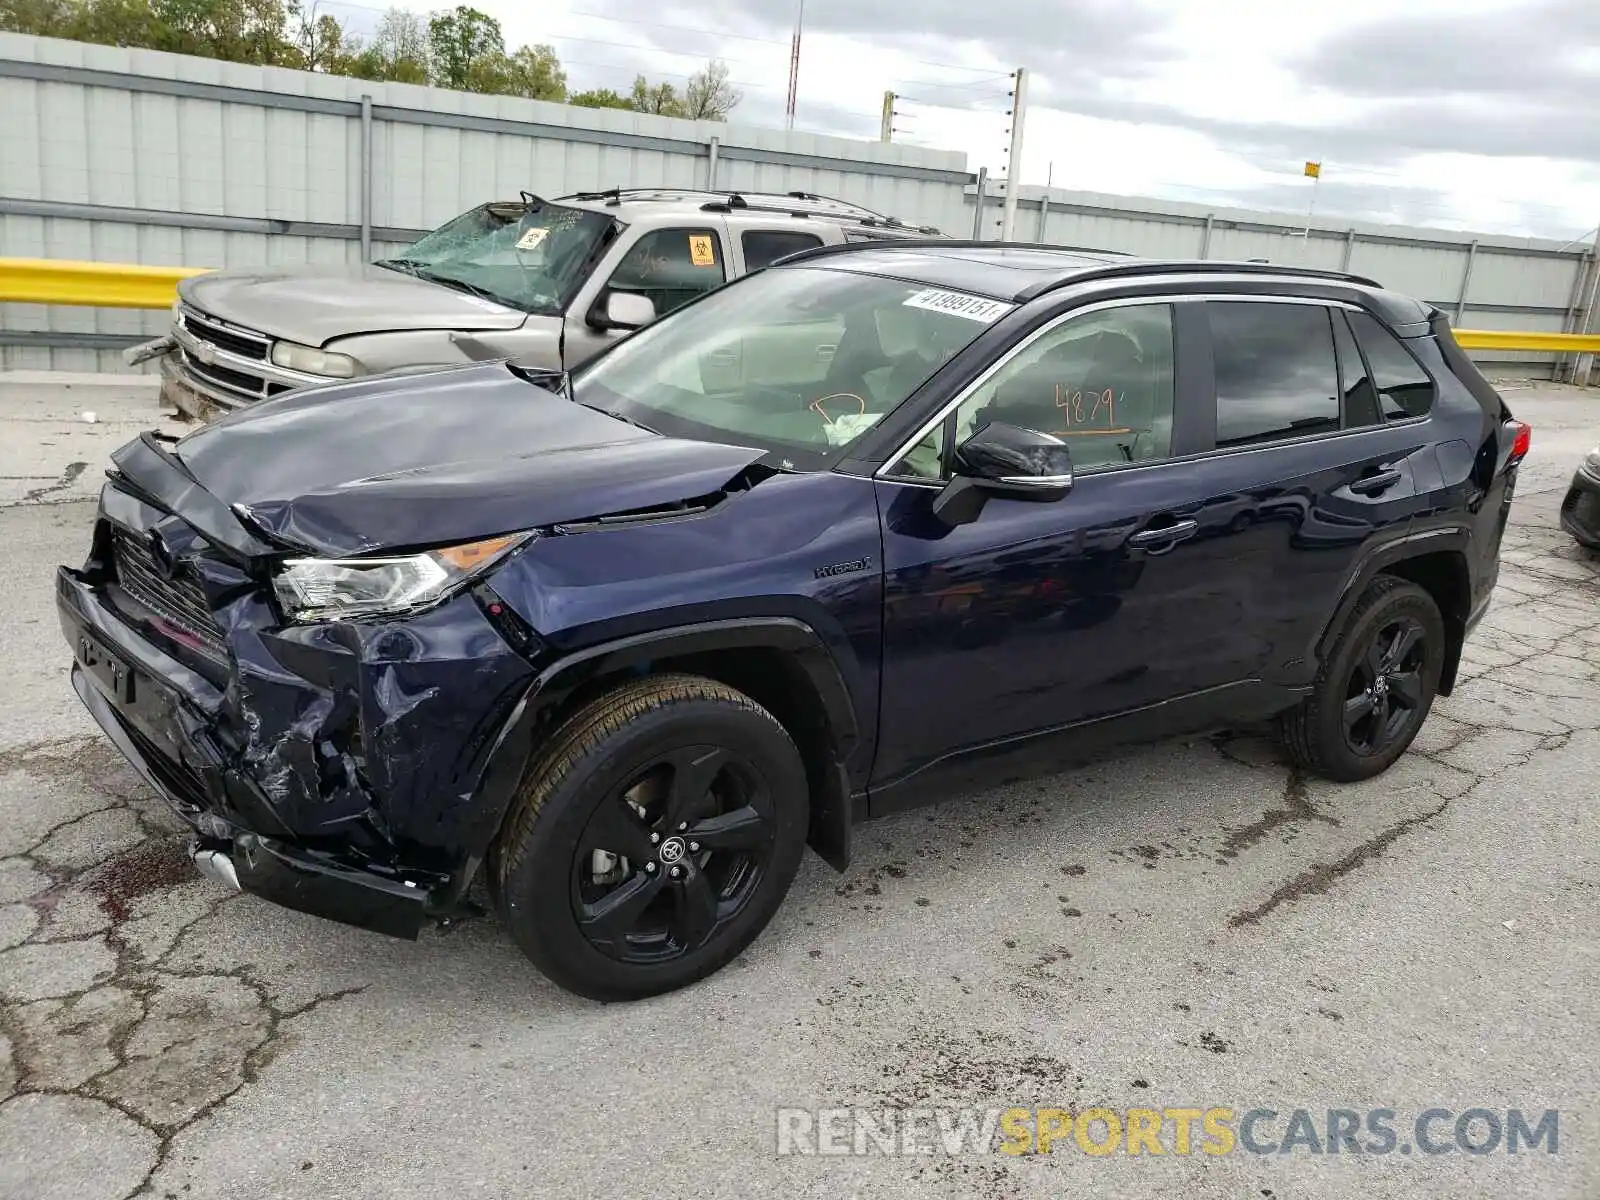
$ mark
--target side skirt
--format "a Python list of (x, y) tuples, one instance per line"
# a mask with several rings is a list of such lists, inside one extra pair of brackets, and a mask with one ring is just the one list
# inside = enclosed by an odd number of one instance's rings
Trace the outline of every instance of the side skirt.
[(1122, 713), (967, 748), (938, 758), (901, 777), (872, 786), (866, 794), (853, 797), (856, 818), (878, 817), (940, 801), (955, 794), (1061, 770), (1084, 763), (1111, 748), (1262, 721), (1297, 705), (1310, 687), (1288, 687), (1246, 680)]

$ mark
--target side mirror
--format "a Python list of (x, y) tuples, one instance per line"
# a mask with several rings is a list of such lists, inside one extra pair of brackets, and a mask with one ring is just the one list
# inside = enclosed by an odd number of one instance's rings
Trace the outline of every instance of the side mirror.
[(656, 317), (656, 310), (653, 302), (647, 297), (634, 293), (622, 291), (609, 291), (607, 295), (603, 312), (604, 327), (610, 329), (635, 330), (651, 323)]
[(933, 514), (952, 526), (975, 521), (989, 496), (1036, 501), (1055, 501), (1065, 496), (1072, 488), (1074, 479), (1069, 448), (1062, 440), (1050, 434), (994, 421), (977, 430), (955, 452), (955, 476), (934, 502)]

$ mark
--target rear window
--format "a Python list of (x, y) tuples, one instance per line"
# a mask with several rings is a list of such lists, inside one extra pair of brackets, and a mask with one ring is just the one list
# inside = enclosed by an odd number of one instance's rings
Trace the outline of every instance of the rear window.
[(1434, 401), (1435, 384), (1416, 360), (1394, 335), (1367, 313), (1351, 312), (1350, 320), (1369, 365), (1385, 419), (1392, 420), (1423, 416), (1430, 411)]
[(813, 234), (790, 231), (762, 230), (749, 230), (742, 233), (741, 242), (747, 271), (758, 270), (783, 257), (822, 245), (822, 239)]

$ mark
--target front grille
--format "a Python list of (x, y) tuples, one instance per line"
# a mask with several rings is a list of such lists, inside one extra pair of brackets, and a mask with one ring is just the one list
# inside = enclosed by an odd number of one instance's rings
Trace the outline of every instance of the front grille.
[(231, 328), (186, 307), (182, 312), (183, 326), (196, 338), (243, 357), (265, 361), (268, 356), (269, 340), (265, 336)]
[(261, 377), (213, 364), (202, 363), (185, 351), (183, 357), (185, 365), (191, 373), (203, 380), (253, 399), (267, 394), (265, 381)]
[(147, 545), (139, 536), (120, 527), (112, 526), (112, 543), (118, 582), (135, 600), (178, 631), (199, 644), (198, 648), (219, 656), (225, 654), (222, 632), (214, 620), (199, 582), (181, 570), (173, 579), (163, 578)]
[(209, 350), (227, 353), (238, 359), (262, 363), (267, 370), (271, 340), (267, 335), (235, 327), (186, 306), (180, 310), (181, 326), (190, 343), (197, 343), (201, 354), (192, 353), (187, 343), (180, 339), (183, 348), (181, 359), (185, 372), (198, 384), (206, 385), (221, 397), (232, 396), (245, 401), (257, 401), (292, 390), (290, 385), (271, 381), (252, 369), (205, 362), (202, 357), (214, 357)]

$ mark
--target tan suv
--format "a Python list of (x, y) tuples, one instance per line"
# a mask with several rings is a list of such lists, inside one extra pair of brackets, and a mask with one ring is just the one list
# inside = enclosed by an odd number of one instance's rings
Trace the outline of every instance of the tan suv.
[(421, 370), (508, 357), (538, 368), (571, 369), (623, 335), (725, 282), (801, 250), (846, 242), (940, 235), (853, 204), (808, 193), (738, 194), (658, 189), (613, 189), (546, 200), (524, 192), (518, 200), (481, 205), (427, 234), (396, 257), (359, 265), (223, 270), (183, 280), (170, 334), (128, 351), (130, 364), (161, 356), (163, 398), (191, 415), (203, 417), (300, 388), (366, 375)]

